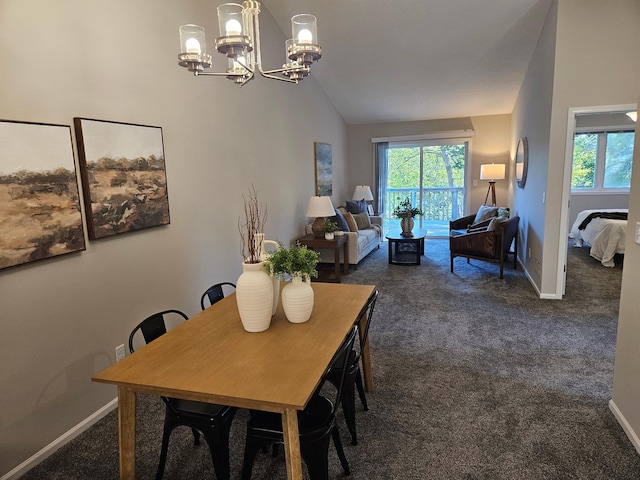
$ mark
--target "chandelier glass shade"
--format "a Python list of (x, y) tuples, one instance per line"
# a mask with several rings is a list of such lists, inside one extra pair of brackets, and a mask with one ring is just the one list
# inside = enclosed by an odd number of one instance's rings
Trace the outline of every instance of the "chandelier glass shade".
[(179, 26), (181, 52), (178, 56), (178, 64), (186, 68), (195, 75), (203, 75), (224, 76), (241, 86), (253, 78), (256, 71), (264, 77), (293, 83), (297, 83), (310, 73), (310, 66), (321, 58), (321, 49), (317, 41), (317, 20), (315, 16), (307, 14), (294, 15), (291, 20), (291, 38), (285, 41), (285, 62), (280, 69), (264, 70), (261, 63), (259, 20), (260, 1), (246, 0), (243, 4), (227, 3), (220, 5), (217, 9), (218, 16), (219, 36), (215, 40), (216, 50), (227, 57), (227, 68), (225, 72), (210, 72), (204, 71), (212, 66), (211, 56), (206, 53), (205, 31), (203, 27), (191, 24)]

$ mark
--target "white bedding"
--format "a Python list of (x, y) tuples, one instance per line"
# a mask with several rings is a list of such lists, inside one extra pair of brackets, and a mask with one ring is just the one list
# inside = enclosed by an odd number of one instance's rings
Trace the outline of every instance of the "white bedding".
[(578, 230), (578, 227), (589, 214), (596, 212), (628, 212), (628, 209), (601, 209), (597, 210), (585, 210), (579, 213), (573, 225), (569, 236), (576, 241), (576, 246), (582, 246), (583, 243), (591, 246), (590, 255), (601, 262), (604, 267), (615, 267), (614, 254), (624, 254), (625, 248), (625, 237), (627, 226), (627, 221), (623, 220), (600, 218), (593, 218), (583, 230)]

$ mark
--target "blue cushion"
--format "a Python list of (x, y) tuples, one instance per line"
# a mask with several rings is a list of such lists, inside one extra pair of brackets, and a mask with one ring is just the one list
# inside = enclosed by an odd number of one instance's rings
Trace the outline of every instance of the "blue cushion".
[(363, 212), (367, 212), (367, 205), (365, 200), (363, 199), (364, 200), (354, 201), (346, 201), (346, 207), (348, 212), (354, 214), (362, 213)]
[(347, 232), (351, 231), (350, 230), (346, 220), (344, 216), (340, 211), (336, 209), (335, 211), (336, 215), (332, 217), (329, 218), (338, 225), (339, 230)]

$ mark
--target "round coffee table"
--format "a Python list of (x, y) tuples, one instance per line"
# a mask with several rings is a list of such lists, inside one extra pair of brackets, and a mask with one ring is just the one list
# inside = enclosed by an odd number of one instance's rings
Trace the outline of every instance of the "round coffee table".
[(388, 241), (388, 252), (389, 256), (388, 263), (399, 265), (420, 265), (421, 261), (421, 256), (424, 255), (424, 242), (427, 231), (423, 229), (414, 228), (412, 231), (413, 237), (406, 237), (401, 235), (400, 231), (394, 231), (385, 236)]

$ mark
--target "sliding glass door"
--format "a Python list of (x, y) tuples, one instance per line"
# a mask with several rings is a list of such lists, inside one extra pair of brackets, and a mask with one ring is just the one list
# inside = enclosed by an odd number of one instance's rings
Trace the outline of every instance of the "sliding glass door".
[(416, 218), (416, 226), (426, 229), (429, 237), (447, 237), (449, 220), (461, 217), (464, 213), (466, 193), (466, 166), (468, 162), (468, 141), (456, 141), (440, 140), (415, 143), (390, 143), (387, 150), (386, 169), (386, 176), (379, 179), (385, 182), (384, 191), (385, 232), (399, 228), (399, 220), (392, 217), (392, 212), (398, 203), (408, 197), (414, 206), (418, 206), (425, 212), (424, 216)]

